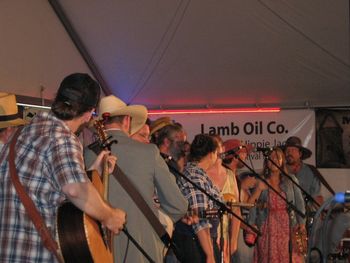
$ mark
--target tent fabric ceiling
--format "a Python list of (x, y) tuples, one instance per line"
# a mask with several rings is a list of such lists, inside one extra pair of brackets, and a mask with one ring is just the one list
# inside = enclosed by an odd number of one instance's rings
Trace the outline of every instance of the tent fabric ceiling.
[[(286, 0), (282, 1), (262, 0), (253, 1), (233, 0), (212, 1), (208, 0), (149, 1), (128, 1), (58, 0), (72, 26), (82, 40), (107, 83), (112, 93), (131, 104), (142, 104), (150, 108), (241, 107), (256, 105), (261, 106), (301, 107), (308, 106), (349, 106), (350, 96), (350, 77), (349, 0), (332, 1), (322, 0)], [(13, 90), (20, 95), (38, 96), (38, 88), (41, 84), (49, 89), (44, 95), (51, 99), (59, 82), (65, 74), (78, 71), (89, 72), (87, 68), (47, 1), (34, 1), (35, 4), (17, 0), (11, 1), (0, 2), (0, 30), (6, 35), (0, 57), (4, 66), (0, 72), (0, 85), (3, 90)]]
[[(45, 1), (32, 1), (6, 0), (0, 2), (0, 26), (1, 38), (0, 61), (1, 65), (0, 70), (0, 90), (26, 96), (37, 97), (43, 97), (47, 99), (52, 99), (57, 89), (58, 85), (65, 75), (74, 72), (90, 72), (87, 66), (59, 21), (49, 4)], [(41, 95), (41, 87), (45, 88)]]

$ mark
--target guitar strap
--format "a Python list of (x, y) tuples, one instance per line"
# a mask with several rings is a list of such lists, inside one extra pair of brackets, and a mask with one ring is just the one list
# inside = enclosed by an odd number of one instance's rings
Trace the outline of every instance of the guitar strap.
[(306, 164), (311, 170), (313, 173), (327, 189), (332, 195), (335, 195), (335, 191), (333, 189), (328, 183), (326, 180), (318, 170), (316, 167), (310, 164)]
[(133, 184), (127, 177), (124, 172), (120, 168), (117, 164), (113, 172), (113, 175), (115, 178), (126, 191), (147, 219), (159, 237), (166, 247), (169, 247), (172, 243), (171, 238), (159, 220), (148, 205), (139, 192)]
[(39, 234), (42, 240), (45, 247), (57, 258), (58, 262), (63, 263), (64, 261), (59, 251), (59, 248), (57, 243), (53, 238), (42, 217), (36, 207), (33, 201), (29, 197), (20, 181), (16, 170), (15, 161), (15, 147), (17, 139), (23, 127), (18, 128), (11, 141), (8, 160), (9, 162), (9, 167), (10, 175), (12, 182), (23, 205), (24, 205), (25, 209)]

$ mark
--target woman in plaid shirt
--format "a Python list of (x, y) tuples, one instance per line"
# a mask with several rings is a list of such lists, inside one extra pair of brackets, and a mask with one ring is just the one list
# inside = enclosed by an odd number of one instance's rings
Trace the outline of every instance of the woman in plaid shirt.
[[(184, 263), (189, 262), (194, 263), (199, 262), (214, 263), (218, 258), (218, 248), (216, 243), (217, 235), (217, 229), (219, 222), (218, 218), (200, 218), (199, 222), (190, 226), (178, 221), (176, 228), (174, 235), (174, 241), (183, 255), (181, 262)], [(190, 157), (184, 171), (184, 175), (197, 185), (204, 189), (209, 194), (221, 202), (221, 197), (218, 189), (213, 184), (211, 180), (205, 172), (214, 164), (217, 158), (218, 143), (209, 135), (201, 134), (195, 136), (190, 149)], [(200, 214), (209, 210), (217, 209), (216, 204), (206, 195), (182, 178), (178, 178), (177, 182), (180, 189), (188, 201), (190, 210)]]

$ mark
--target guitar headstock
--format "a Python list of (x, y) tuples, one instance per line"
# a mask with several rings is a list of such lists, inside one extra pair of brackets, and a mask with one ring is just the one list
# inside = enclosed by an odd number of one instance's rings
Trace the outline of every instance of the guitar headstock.
[(106, 134), (104, 125), (102, 121), (103, 120), (95, 120), (93, 125), (97, 133), (98, 137), (100, 141), (101, 142), (105, 142), (107, 139), (107, 134)]
[(112, 136), (108, 136), (105, 130), (104, 124), (103, 124), (102, 120), (94, 120), (93, 125), (95, 129), (95, 131), (97, 135), (97, 140), (88, 146), (88, 148), (95, 152), (97, 154), (99, 154), (101, 151), (106, 149), (111, 150), (111, 145), (114, 143), (118, 143), (118, 141), (114, 139), (115, 140), (112, 140)]

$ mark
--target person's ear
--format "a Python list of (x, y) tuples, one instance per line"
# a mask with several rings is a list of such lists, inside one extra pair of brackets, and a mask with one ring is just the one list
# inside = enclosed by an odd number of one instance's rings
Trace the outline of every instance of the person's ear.
[(164, 145), (167, 147), (169, 147), (171, 143), (171, 140), (167, 139), (169, 138), (164, 138)]

